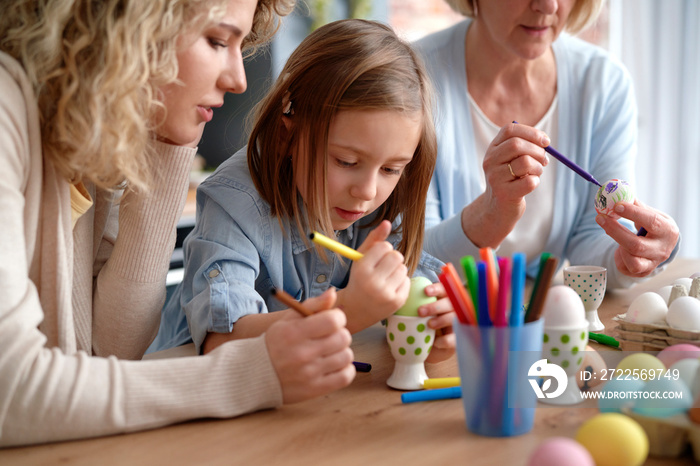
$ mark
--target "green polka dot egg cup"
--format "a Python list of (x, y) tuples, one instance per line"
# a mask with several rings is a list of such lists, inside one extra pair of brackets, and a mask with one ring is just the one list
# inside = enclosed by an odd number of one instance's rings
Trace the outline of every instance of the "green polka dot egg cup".
[(543, 309), (544, 329), (542, 352), (542, 357), (547, 359), (547, 363), (559, 365), (566, 374), (566, 387), (560, 395), (552, 398), (545, 398), (538, 400), (549, 404), (564, 405), (576, 404), (583, 401), (576, 379), (579, 369), (582, 365), (588, 340), (588, 326), (583, 305), (577, 294), (570, 288), (563, 285), (550, 287)]
[(428, 377), (426, 373), (424, 363), (433, 345), (435, 337), (435, 330), (428, 327), (427, 323), (430, 317), (420, 317), (393, 315), (387, 319), (386, 337), (395, 361), (394, 369), (386, 384), (393, 388), (403, 390), (418, 390), (423, 388), (423, 383)]
[(598, 314), (598, 309), (603, 300), (606, 289), (607, 275), (607, 271), (605, 267), (582, 265), (580, 266), (570, 266), (563, 269), (564, 283), (575, 291), (578, 295), (583, 303), (589, 325), (588, 330), (595, 332), (603, 330), (605, 326), (600, 320)]

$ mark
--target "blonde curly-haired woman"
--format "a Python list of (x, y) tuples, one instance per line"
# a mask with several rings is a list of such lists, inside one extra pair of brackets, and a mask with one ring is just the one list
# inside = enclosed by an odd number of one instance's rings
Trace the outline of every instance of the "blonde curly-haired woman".
[[(0, 21), (0, 294), (0, 446), (48, 442), (148, 429), (197, 417), (226, 417), (303, 400), (348, 385), (353, 378), (352, 353), (342, 311), (334, 309), (305, 318), (293, 314), (258, 338), (228, 343), (205, 357), (139, 361), (157, 331), (176, 226), (186, 197), (189, 171), (203, 128), (228, 92), (241, 93), (247, 88), (241, 55), (267, 40), (275, 31), (277, 17), (289, 13), (294, 0), (101, 0), (10, 0)], [(331, 292), (307, 303), (311, 310), (333, 309), (335, 296)]]

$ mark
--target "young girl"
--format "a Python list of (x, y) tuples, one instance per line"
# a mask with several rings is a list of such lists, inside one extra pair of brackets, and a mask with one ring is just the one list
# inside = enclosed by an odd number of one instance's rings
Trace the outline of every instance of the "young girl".
[[(209, 351), (225, 340), (254, 336), (285, 315), (284, 306), (271, 295), (272, 288), (282, 288), (301, 302), (332, 287), (338, 288), (338, 305), (346, 312), (348, 329), (354, 333), (393, 314), (406, 300), (411, 275), (417, 272), (436, 282), (441, 262), (421, 253), (426, 193), (435, 161), (436, 143), (431, 110), (431, 90), (423, 67), (412, 49), (398, 38), (389, 27), (371, 21), (347, 20), (324, 25), (305, 39), (289, 59), (278, 80), (257, 108), (248, 149), (242, 149), (219, 167), (197, 190), (197, 225), (184, 244), (185, 278), (166, 306), (157, 346), (163, 348), (186, 342), (191, 335), (196, 347)], [(430, 323), (436, 328), (447, 327), (446, 335), (436, 342), (430, 362), (451, 356), (455, 344), (448, 329), (453, 315), (447, 299), (443, 299), (423, 311), (436, 316)], [(310, 243), (308, 235), (316, 229), (365, 254), (354, 263)], [(445, 293), (436, 283), (430, 293)]]
[[(293, 7), (288, 0), (61, 0), (6, 0), (0, 20), (0, 329), (0, 446), (49, 442), (148, 429), (198, 417), (228, 417), (321, 395), (348, 385), (355, 375), (343, 311), (331, 309), (303, 319), (296, 315), (274, 325), (260, 338), (227, 343), (205, 357), (152, 361), (125, 361), (141, 358), (157, 329), (165, 294), (165, 278), (175, 241), (174, 232), (185, 201), (191, 164), (205, 123), (211, 118), (211, 108), (221, 104), (227, 92), (241, 93), (247, 88), (241, 52), (272, 35), (278, 16)], [(316, 311), (333, 308), (333, 292), (307, 303)]]

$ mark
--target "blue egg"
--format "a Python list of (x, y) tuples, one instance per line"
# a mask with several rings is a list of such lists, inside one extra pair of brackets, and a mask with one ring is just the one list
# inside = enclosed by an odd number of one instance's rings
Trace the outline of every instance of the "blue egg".
[(622, 405), (632, 404), (637, 400), (638, 392), (642, 391), (645, 385), (645, 381), (630, 379), (614, 379), (607, 382), (601, 390), (602, 394), (598, 401), (598, 406), (601, 413), (615, 412), (620, 413)]
[(691, 407), (693, 403), (692, 394), (689, 388), (681, 379), (677, 380), (662, 378), (646, 382), (641, 393), (642, 397), (635, 401), (632, 412), (651, 417), (663, 418), (687, 412)]

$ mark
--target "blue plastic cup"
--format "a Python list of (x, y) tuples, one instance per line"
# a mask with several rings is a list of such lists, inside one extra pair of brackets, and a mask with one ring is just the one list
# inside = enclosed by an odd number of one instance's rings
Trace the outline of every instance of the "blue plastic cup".
[(532, 430), (537, 402), (536, 394), (530, 383), (528, 373), (531, 367), (541, 359), (543, 336), (543, 319), (517, 327), (484, 327), (465, 325), (455, 321), (454, 326), (461, 383), (463, 404), (467, 428), (472, 432), (479, 435), (497, 437), (521, 435)]

